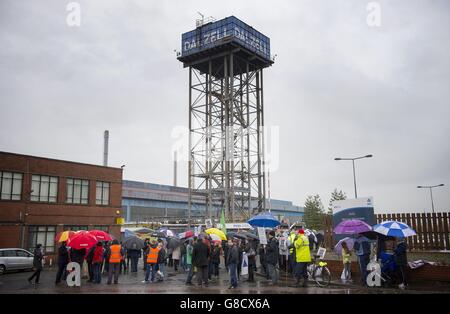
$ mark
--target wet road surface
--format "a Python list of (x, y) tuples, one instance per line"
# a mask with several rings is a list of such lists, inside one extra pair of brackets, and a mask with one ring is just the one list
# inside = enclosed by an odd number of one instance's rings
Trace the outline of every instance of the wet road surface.
[[(182, 270), (174, 273), (173, 269), (169, 269), (169, 273), (164, 282), (142, 283), (144, 272), (141, 265), (137, 273), (120, 274), (119, 284), (106, 285), (107, 277), (103, 275), (101, 284), (88, 283), (86, 279), (82, 279), (81, 287), (68, 287), (64, 281), (56, 286), (54, 282), (56, 270), (48, 267), (42, 271), (40, 285), (30, 285), (27, 280), (31, 273), (25, 272), (8, 273), (0, 276), (0, 293), (27, 294), (79, 294), (109, 294), (113, 293), (124, 294), (163, 294), (167, 293), (180, 294), (206, 294), (210, 293), (219, 294), (371, 294), (396, 293), (401, 294), (424, 293), (450, 293), (450, 285), (434, 283), (424, 286), (412, 286), (407, 290), (402, 290), (395, 288), (364, 288), (356, 284), (343, 284), (339, 281), (332, 281), (329, 287), (325, 288), (318, 287), (312, 280), (307, 288), (291, 287), (294, 283), (293, 279), (280, 272), (280, 280), (277, 286), (272, 286), (270, 281), (260, 275), (255, 275), (256, 283), (245, 282), (246, 277), (242, 276), (237, 289), (229, 290), (229, 279), (225, 270), (221, 269), (219, 278), (211, 280), (208, 287), (199, 287), (195, 284), (191, 286), (185, 286), (186, 273)], [(192, 282), (196, 282), (195, 276)]]

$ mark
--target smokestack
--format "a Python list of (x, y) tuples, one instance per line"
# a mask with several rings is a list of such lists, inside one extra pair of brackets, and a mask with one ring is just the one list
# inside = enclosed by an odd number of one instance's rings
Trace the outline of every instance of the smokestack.
[(108, 166), (108, 150), (109, 136), (109, 132), (110, 131), (106, 130), (104, 132), (104, 151), (103, 166)]
[(177, 185), (177, 153), (178, 152), (174, 151), (174, 183), (173, 183), (176, 188)]

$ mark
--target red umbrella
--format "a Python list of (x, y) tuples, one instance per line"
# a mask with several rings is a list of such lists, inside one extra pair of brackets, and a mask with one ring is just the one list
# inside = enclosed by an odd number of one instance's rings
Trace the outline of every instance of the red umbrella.
[(90, 234), (86, 231), (80, 231), (73, 234), (70, 238), (69, 236), (68, 245), (69, 246), (74, 249), (88, 249), (94, 246), (98, 243), (98, 240), (94, 235)]
[(96, 237), (98, 241), (110, 241), (114, 239), (106, 232), (101, 230), (89, 230), (88, 233), (95, 236)]
[(180, 239), (188, 238), (194, 236), (194, 232), (192, 230), (188, 230), (182, 233), (179, 233), (178, 236)]

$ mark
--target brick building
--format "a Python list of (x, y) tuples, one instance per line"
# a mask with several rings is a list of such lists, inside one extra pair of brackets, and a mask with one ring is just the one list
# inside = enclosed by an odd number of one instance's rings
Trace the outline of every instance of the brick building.
[(55, 235), (64, 230), (83, 230), (98, 229), (106, 231), (118, 238), (120, 237), (120, 227), (117, 223), (117, 218), (121, 217), (122, 181), (122, 169), (23, 155), (4, 152), (0, 152), (0, 248), (11, 247), (21, 247), (31, 250), (40, 242), (49, 256), (56, 251)]

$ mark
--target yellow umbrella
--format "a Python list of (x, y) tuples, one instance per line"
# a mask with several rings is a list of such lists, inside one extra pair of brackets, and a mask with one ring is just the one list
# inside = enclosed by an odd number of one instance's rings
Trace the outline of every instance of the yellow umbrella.
[(227, 240), (227, 238), (225, 234), (219, 229), (215, 228), (211, 228), (204, 231), (208, 234), (214, 234), (220, 237), (222, 241), (223, 240)]
[(64, 231), (60, 233), (56, 236), (56, 241), (59, 242), (67, 242), (70, 236), (76, 232), (70, 231)]

